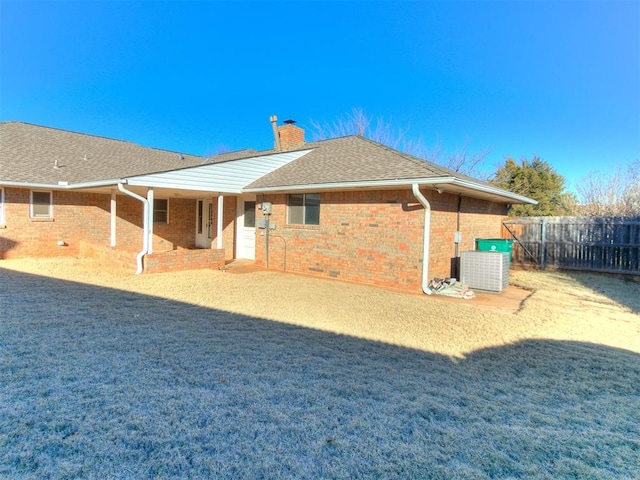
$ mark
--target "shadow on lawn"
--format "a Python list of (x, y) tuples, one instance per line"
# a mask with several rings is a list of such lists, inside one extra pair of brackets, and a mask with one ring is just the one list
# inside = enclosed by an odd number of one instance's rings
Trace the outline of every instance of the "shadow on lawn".
[(640, 313), (640, 274), (635, 277), (627, 275), (615, 275), (603, 273), (593, 273), (570, 271), (564, 270), (563, 273), (588, 288), (607, 297), (618, 304), (626, 306), (634, 313)]
[(138, 294), (9, 271), (0, 269), (0, 448), (0, 476), (14, 478), (622, 478), (640, 476), (640, 356), (631, 352), (592, 344), (532, 340), (478, 351), (457, 362), (441, 355), (319, 331)]

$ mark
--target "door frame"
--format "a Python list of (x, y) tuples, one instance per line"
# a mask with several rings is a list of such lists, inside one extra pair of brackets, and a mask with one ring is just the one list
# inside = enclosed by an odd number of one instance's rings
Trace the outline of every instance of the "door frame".
[[(195, 242), (196, 248), (212, 248), (213, 230), (213, 200), (210, 198), (201, 198), (196, 200), (196, 214), (195, 237)], [(200, 205), (202, 205), (202, 215), (200, 211)]]
[[(250, 227), (244, 227), (244, 206), (245, 202), (256, 202), (256, 195), (242, 195), (237, 197), (236, 236), (236, 241), (235, 258), (242, 259), (255, 260), (256, 228), (254, 224), (252, 239), (248, 240), (253, 243), (247, 246), (247, 237)], [(249, 252), (247, 252), (247, 247), (248, 247)]]

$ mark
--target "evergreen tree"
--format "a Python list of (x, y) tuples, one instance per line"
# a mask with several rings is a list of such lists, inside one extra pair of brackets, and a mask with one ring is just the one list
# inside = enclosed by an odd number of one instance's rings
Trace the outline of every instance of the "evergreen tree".
[(514, 205), (508, 213), (512, 216), (561, 216), (571, 214), (575, 201), (574, 196), (565, 191), (565, 180), (546, 162), (535, 155), (531, 162), (526, 159), (517, 162), (511, 158), (507, 159), (504, 165), (499, 168), (491, 182), (495, 186), (509, 190), (515, 193), (529, 197), (538, 201), (538, 205)]

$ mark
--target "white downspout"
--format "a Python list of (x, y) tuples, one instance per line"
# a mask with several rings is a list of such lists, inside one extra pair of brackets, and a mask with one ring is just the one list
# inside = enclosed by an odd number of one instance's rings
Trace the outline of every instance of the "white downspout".
[(111, 189), (110, 208), (110, 247), (116, 247), (116, 227), (117, 215), (116, 211), (117, 207), (116, 195), (115, 190)]
[(428, 275), (429, 267), (430, 231), (430, 205), (426, 198), (422, 194), (419, 189), (419, 185), (414, 183), (412, 186), (412, 191), (415, 197), (424, 207), (424, 221), (423, 244), (423, 255), (422, 278), (422, 291), (426, 294), (430, 295), (433, 292), (428, 288), (429, 279)]
[(143, 272), (143, 264), (142, 259), (148, 251), (148, 228), (149, 220), (148, 207), (148, 203), (147, 199), (124, 188), (122, 182), (117, 184), (119, 190), (123, 193), (133, 198), (138, 200), (143, 203), (143, 246), (141, 251), (137, 255), (137, 269), (135, 273), (139, 274)]

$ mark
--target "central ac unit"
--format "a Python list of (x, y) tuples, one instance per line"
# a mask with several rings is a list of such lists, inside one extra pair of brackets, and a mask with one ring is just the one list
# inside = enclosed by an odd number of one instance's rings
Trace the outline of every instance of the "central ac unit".
[(466, 251), (461, 253), (460, 270), (460, 281), (473, 289), (483, 290), (495, 292), (500, 292), (508, 286), (509, 282), (509, 269), (510, 263), (509, 254), (504, 252)]

